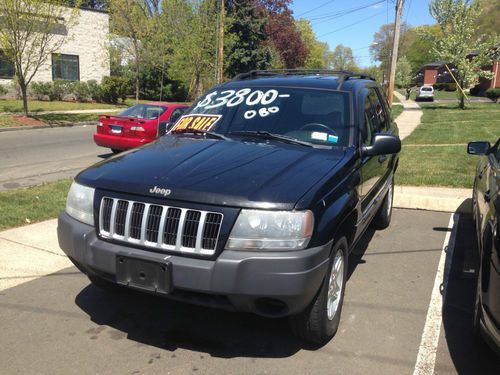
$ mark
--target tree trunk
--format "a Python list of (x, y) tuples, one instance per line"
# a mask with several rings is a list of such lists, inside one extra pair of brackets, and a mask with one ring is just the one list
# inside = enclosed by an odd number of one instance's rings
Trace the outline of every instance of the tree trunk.
[(140, 76), (139, 65), (137, 62), (136, 67), (136, 77), (135, 88), (136, 104), (137, 104), (139, 100), (140, 82)]
[(460, 83), (461, 88), (460, 95), (460, 102), (459, 106), (461, 110), (465, 109), (465, 99), (464, 95), (463, 90), (464, 81), (462, 79)]
[(25, 116), (28, 116), (28, 110), (27, 91), (27, 86), (23, 83), (24, 84), (19, 83), (19, 87), (20, 87), (23, 104), (23, 111)]

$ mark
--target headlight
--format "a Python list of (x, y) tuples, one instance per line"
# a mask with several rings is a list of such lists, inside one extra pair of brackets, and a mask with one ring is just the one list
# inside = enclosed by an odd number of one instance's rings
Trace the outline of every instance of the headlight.
[(308, 244), (312, 234), (314, 225), (314, 217), (312, 211), (279, 211), (247, 210), (243, 209), (241, 212), (233, 228), (225, 249), (238, 250), (295, 250), (305, 248)]
[(67, 197), (66, 208), (66, 212), (71, 216), (77, 220), (90, 225), (94, 225), (93, 205), (94, 197), (94, 193), (95, 189), (81, 185), (73, 181)]

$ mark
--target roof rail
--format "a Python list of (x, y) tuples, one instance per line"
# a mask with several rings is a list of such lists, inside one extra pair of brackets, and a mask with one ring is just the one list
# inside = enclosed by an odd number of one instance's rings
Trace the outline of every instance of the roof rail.
[(339, 79), (338, 87), (339, 89), (343, 82), (351, 78), (368, 79), (375, 81), (375, 78), (368, 74), (355, 72), (344, 70), (318, 69), (276, 69), (274, 70), (254, 70), (236, 75), (233, 79), (233, 81), (243, 80), (255, 77), (275, 76), (280, 75), (328, 75), (337, 76)]

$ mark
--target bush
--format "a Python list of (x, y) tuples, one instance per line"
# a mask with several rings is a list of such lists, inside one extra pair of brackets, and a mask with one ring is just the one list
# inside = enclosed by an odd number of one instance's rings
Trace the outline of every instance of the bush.
[(500, 97), (500, 88), (491, 88), (487, 90), (486, 91), (486, 96), (490, 99), (496, 103), (498, 102), (498, 98)]
[(91, 92), (87, 83), (78, 81), (79, 82), (74, 82), (72, 85), (72, 93), (75, 97), (76, 100), (80, 102), (87, 102), (91, 100), (92, 100)]
[(100, 86), (97, 82), (96, 80), (89, 80), (88, 82), (87, 80), (87, 85), (89, 96), (93, 101), (100, 102), (101, 100), (101, 91)]
[(7, 94), (8, 90), (2, 85), (0, 85), (0, 96)]
[(52, 82), (52, 88), (48, 98), (51, 100), (57, 100), (62, 101), (65, 96), (71, 94), (72, 92), (72, 88), (73, 82), (66, 80), (56, 80)]
[(37, 100), (46, 100), (46, 97), (50, 97), (50, 96), (52, 92), (52, 83), (50, 82), (32, 82), (30, 85), (30, 90)]
[(100, 101), (114, 104), (118, 102), (118, 99), (125, 101), (129, 86), (128, 80), (122, 77), (104, 77), (101, 84), (100, 89)]

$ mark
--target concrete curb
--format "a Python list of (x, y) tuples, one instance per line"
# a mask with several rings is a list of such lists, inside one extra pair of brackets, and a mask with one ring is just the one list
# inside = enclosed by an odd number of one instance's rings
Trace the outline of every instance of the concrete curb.
[(447, 212), (454, 212), (468, 214), (472, 213), (472, 189), (442, 188), (434, 187), (395, 186), (394, 195), (394, 200), (393, 204), (395, 208), (412, 209)]
[(11, 127), (0, 128), (0, 132), (14, 131), (29, 130), (52, 128), (71, 127), (78, 126), (97, 125), (98, 121), (83, 121), (85, 122), (80, 122), (64, 124), (65, 123), (57, 124), (34, 125), (31, 125)]

